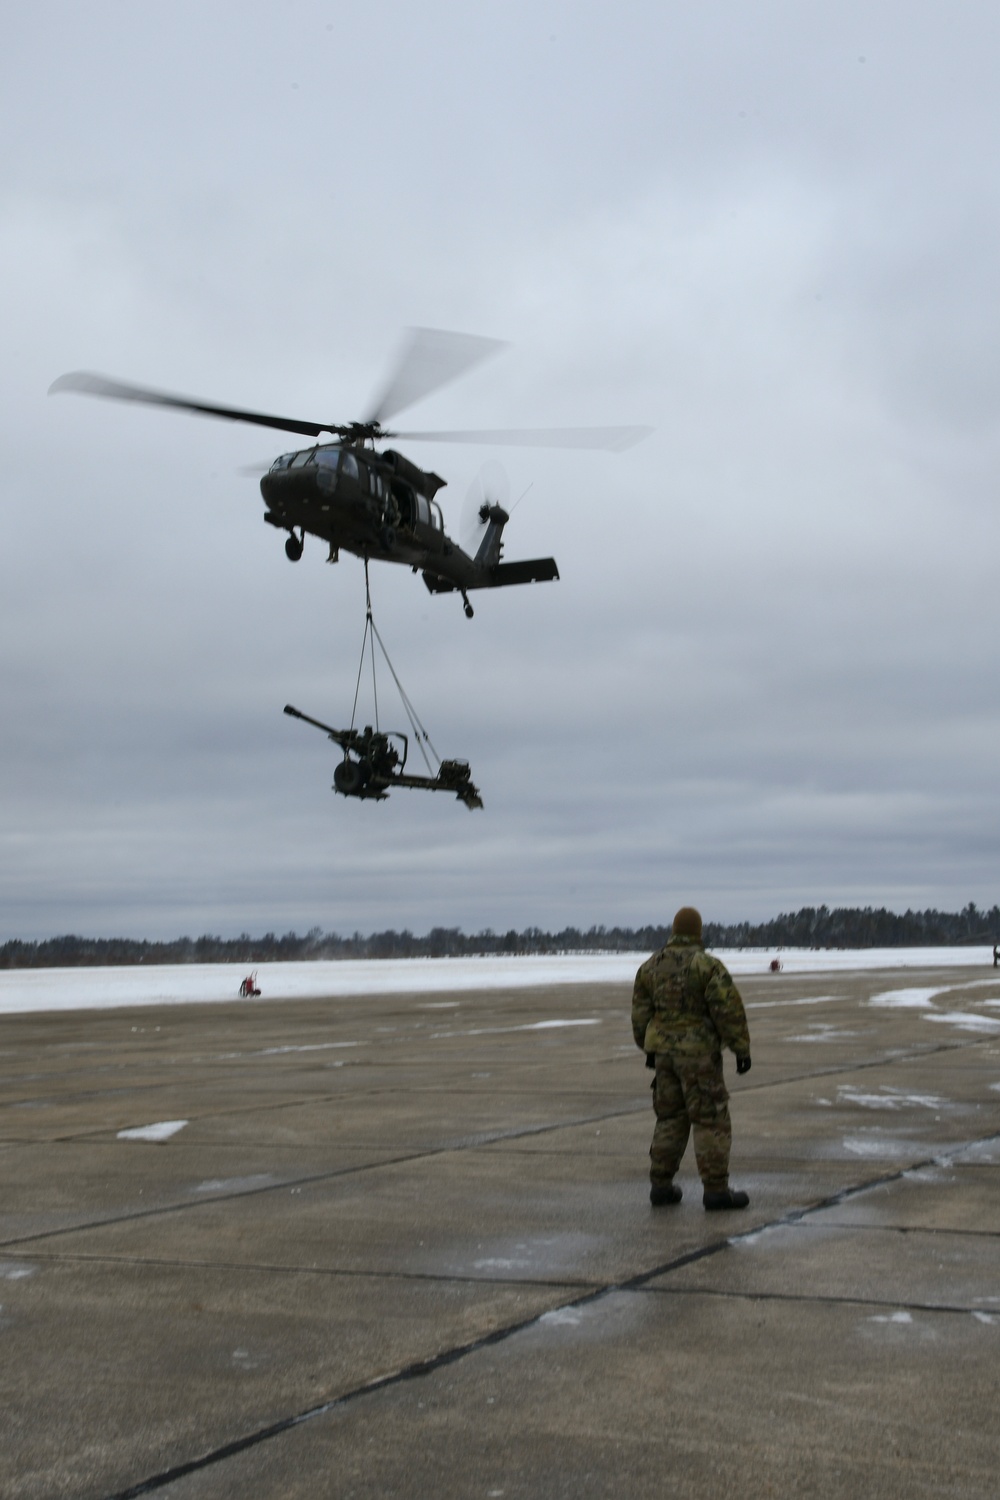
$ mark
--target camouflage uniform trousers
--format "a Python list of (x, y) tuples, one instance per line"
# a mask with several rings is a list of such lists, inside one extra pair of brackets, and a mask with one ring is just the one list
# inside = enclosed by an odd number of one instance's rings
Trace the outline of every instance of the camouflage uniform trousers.
[(731, 1123), (720, 1052), (691, 1056), (657, 1052), (653, 1096), (656, 1121), (650, 1152), (650, 1178), (653, 1185), (663, 1185), (671, 1181), (679, 1167), (692, 1129), (697, 1167), (704, 1187), (714, 1191), (727, 1188), (731, 1142)]

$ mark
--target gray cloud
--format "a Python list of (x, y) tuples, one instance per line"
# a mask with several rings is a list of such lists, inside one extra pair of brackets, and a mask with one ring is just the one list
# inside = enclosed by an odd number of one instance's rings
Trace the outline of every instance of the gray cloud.
[[(8, 151), (0, 181), (0, 274), (9, 356), (0, 372), (5, 479), (0, 585), (0, 679), (4, 689), (0, 837), (4, 934), (404, 927), (650, 921), (685, 898), (726, 919), (811, 903), (992, 904), (1000, 803), (995, 790), (997, 587), (995, 60), (1000, 22), (989, 11), (920, 5), (632, 7), (384, 5), (235, 6), (169, 10), (43, 4), (17, 16), (0, 65)], [(331, 794), (332, 746), (279, 712), (286, 700), (335, 723), (349, 719), (364, 617), (361, 564), (324, 565), (318, 543), (292, 569), (241, 466), (270, 455), (254, 429), (44, 393), (56, 374), (83, 367), (205, 397), (316, 418), (362, 414), (404, 324), (461, 328), (511, 340), (511, 351), (414, 409), (413, 426), (650, 422), (655, 436), (624, 456), (503, 452), (514, 498), (532, 486), (507, 530), (507, 556), (556, 555), (560, 583), (480, 598), (474, 622), (400, 569), (373, 572), (376, 619), (440, 753), (469, 757), (487, 810), (398, 792), (386, 806), (351, 805)], [(413, 457), (445, 475), (449, 528), (486, 451), (412, 446)]]

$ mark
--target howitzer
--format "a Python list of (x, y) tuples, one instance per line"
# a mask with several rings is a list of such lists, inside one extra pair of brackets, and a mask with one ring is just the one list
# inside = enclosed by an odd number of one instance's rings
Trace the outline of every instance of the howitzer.
[(441, 760), (435, 776), (405, 772), (409, 738), (401, 732), (382, 732), (367, 725), (363, 731), (352, 729), (338, 730), (300, 711), (291, 705), (286, 705), (283, 712), (318, 728), (343, 749), (344, 756), (335, 768), (333, 789), (342, 795), (383, 801), (393, 786), (453, 792), (470, 810), (484, 806), (479, 791), (472, 782), (469, 763), (459, 760)]

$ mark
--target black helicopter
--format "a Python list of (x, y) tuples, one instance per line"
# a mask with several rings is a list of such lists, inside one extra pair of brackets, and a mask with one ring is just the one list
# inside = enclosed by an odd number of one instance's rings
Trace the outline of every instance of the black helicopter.
[(392, 448), (375, 449), (388, 439), (593, 449), (618, 452), (647, 436), (652, 428), (634, 427), (413, 432), (391, 432), (382, 424), (505, 346), (492, 339), (428, 329), (413, 329), (380, 399), (364, 421), (346, 424), (309, 422), (205, 403), (80, 371), (59, 377), (49, 392), (71, 391), (173, 408), (319, 438), (328, 433), (336, 440), (279, 456), (260, 482), (267, 523), (289, 533), (284, 547), (291, 562), (301, 558), (306, 532), (322, 539), (329, 547), (328, 561), (336, 561), (342, 548), (360, 557), (401, 563), (420, 571), (431, 593), (460, 592), (467, 617), (473, 616), (468, 591), (559, 578), (553, 557), (502, 563), (502, 533), (510, 515), (496, 500), (482, 499), (476, 518), (481, 529), (474, 554), (466, 551), (446, 535), (436, 495), (446, 482), (434, 473), (423, 471)]

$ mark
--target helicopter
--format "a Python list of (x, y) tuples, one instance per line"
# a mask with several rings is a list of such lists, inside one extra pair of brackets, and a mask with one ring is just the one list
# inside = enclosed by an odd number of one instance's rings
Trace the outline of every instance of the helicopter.
[(285, 553), (292, 563), (302, 558), (306, 533), (318, 537), (329, 547), (327, 561), (337, 562), (341, 548), (362, 558), (409, 565), (432, 593), (459, 592), (467, 618), (474, 616), (469, 591), (559, 579), (554, 557), (504, 562), (502, 536), (510, 514), (494, 497), (483, 495), (474, 520), (474, 550), (466, 551), (446, 534), (437, 495), (447, 482), (384, 445), (389, 439), (622, 451), (651, 433), (648, 427), (517, 429), (466, 431), (390, 431), (385, 422), (505, 347), (500, 340), (433, 329), (414, 328), (379, 396), (366, 419), (345, 424), (305, 421), (204, 402), (81, 371), (62, 375), (49, 387), (49, 394), (68, 391), (165, 407), (289, 432), (316, 439), (328, 433), (332, 440), (278, 456), (260, 480), (267, 524), (286, 532)]

